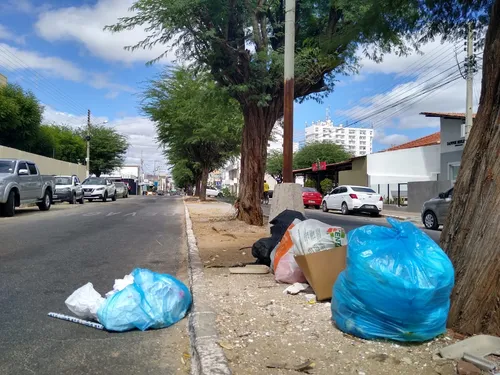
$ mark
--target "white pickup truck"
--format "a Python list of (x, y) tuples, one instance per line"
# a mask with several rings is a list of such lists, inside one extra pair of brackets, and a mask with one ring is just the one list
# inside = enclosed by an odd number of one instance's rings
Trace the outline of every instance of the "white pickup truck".
[(55, 176), (41, 175), (38, 168), (35, 163), (29, 161), (16, 159), (0, 159), (0, 216), (11, 217), (15, 215), (15, 207), (19, 207), (22, 204), (36, 203), (40, 210), (45, 211), (49, 210), (52, 203), (55, 186)]

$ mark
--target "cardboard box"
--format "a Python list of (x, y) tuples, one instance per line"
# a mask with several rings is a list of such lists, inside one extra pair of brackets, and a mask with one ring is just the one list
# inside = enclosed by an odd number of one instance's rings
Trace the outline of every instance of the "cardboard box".
[(331, 299), (333, 286), (338, 276), (346, 267), (346, 262), (347, 246), (342, 246), (311, 254), (295, 256), (295, 260), (303, 272), (308, 282), (313, 289), (318, 301)]

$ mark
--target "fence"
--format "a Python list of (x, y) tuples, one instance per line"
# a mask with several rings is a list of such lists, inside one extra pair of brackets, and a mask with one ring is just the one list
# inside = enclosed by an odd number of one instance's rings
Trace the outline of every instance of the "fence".
[(83, 181), (86, 176), (86, 166), (72, 163), (50, 158), (8, 147), (0, 146), (0, 158), (12, 158), (28, 160), (36, 163), (42, 174), (51, 175), (76, 175)]
[(385, 204), (395, 205), (399, 207), (406, 207), (408, 204), (408, 183), (394, 183), (392, 184), (383, 184), (371, 185), (371, 188), (383, 197)]

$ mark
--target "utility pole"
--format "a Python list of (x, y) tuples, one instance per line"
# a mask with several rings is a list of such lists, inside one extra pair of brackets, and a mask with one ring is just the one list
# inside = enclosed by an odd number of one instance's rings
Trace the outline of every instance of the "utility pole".
[(465, 130), (465, 142), (468, 138), (473, 124), (473, 78), (475, 66), (474, 67), (473, 43), (474, 45), (473, 28), (471, 21), (468, 25), (467, 42), (467, 48), (466, 67), (467, 71), (466, 76), (466, 107)]
[(91, 118), (91, 112), (92, 111), (88, 110), (87, 119), (87, 135), (86, 139), (87, 143), (86, 170), (86, 178), (90, 177), (90, 144)]
[(286, 0), (285, 9), (285, 40), (284, 63), (284, 123), (283, 146), (283, 182), (288, 183), (293, 183), (293, 172), (292, 168), (293, 156), (293, 116), (294, 94), (294, 57), (295, 35), (295, 14), (296, 4), (295, 0)]

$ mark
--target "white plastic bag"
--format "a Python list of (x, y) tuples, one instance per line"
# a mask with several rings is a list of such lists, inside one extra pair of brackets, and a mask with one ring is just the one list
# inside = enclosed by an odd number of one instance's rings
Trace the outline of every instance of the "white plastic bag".
[(89, 282), (76, 290), (66, 299), (65, 303), (69, 310), (79, 317), (83, 319), (88, 319), (97, 320), (97, 311), (105, 299), (94, 289), (93, 284)]
[(126, 287), (134, 282), (134, 278), (131, 274), (124, 276), (124, 278), (122, 279), (115, 279), (115, 282), (112, 290), (106, 293), (106, 298), (108, 298), (117, 292), (122, 290)]
[(347, 237), (344, 229), (340, 227), (335, 227), (314, 219), (307, 219), (294, 226), (290, 231), (294, 247), (295, 255), (304, 255), (347, 245)]
[(281, 258), (276, 268), (275, 275), (275, 280), (279, 282), (291, 284), (298, 283), (307, 283), (306, 279), (302, 271), (295, 260), (294, 252), (292, 248)]

